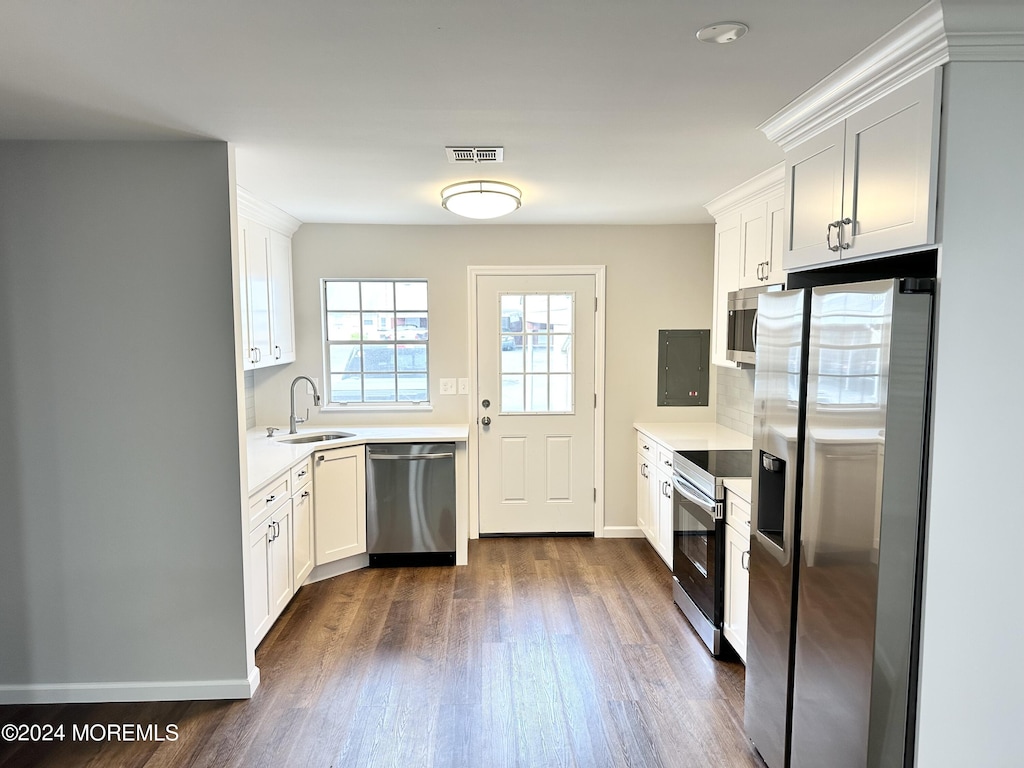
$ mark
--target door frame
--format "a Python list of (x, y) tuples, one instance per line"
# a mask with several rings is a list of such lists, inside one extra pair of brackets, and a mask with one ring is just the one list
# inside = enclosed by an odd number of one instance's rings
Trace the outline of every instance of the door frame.
[(594, 482), (596, 490), (594, 508), (594, 537), (604, 537), (605, 481), (604, 465), (605, 455), (605, 301), (606, 265), (472, 266), (467, 267), (468, 284), (468, 308), (470, 395), (467, 411), (469, 426), (468, 458), (469, 468), (469, 539), (479, 539), (479, 446), (477, 424), (479, 417), (479, 401), (477, 361), (478, 330), (477, 323), (477, 278), (484, 276), (594, 276), (596, 301), (594, 347), (594, 362), (596, 405), (594, 411)]

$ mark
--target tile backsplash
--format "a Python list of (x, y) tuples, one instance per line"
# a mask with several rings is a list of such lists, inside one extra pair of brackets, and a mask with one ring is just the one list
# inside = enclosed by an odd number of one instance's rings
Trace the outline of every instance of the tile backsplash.
[(253, 370), (244, 371), (245, 414), (246, 422), (246, 429), (253, 429), (256, 425), (255, 388), (255, 383), (254, 378), (255, 374)]
[(732, 369), (719, 366), (717, 370), (717, 379), (716, 392), (717, 400), (716, 419), (717, 423), (747, 435), (753, 435), (753, 410), (754, 368)]

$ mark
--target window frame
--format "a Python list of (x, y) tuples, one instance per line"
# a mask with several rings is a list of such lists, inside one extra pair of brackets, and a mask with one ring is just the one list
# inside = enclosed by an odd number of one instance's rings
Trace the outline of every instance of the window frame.
[[(320, 279), (322, 343), (321, 353), (323, 358), (324, 386), (323, 411), (387, 411), (432, 410), (430, 378), (429, 281), (425, 278), (380, 278), (337, 277)], [(361, 400), (348, 402), (333, 401), (332, 375), (339, 373), (331, 368), (331, 346), (354, 343), (360, 346), (360, 352), (367, 347), (389, 347), (394, 350), (394, 371), (385, 372), (395, 375), (395, 400), (379, 401), (366, 400), (366, 374), (376, 372), (360, 369), (357, 373), (360, 383)], [(423, 374), (426, 396), (424, 400), (399, 400), (398, 378), (403, 374), (417, 374), (421, 371), (399, 371), (398, 350), (399, 345), (422, 347), (425, 360)], [(355, 312), (359, 314), (359, 339), (341, 341), (329, 339), (330, 312)], [(334, 283), (356, 283), (359, 291), (359, 309), (330, 309), (328, 305), (328, 286)], [(427, 338), (422, 340), (398, 339), (397, 334), (399, 315), (410, 311), (422, 312), (427, 321)], [(424, 310), (401, 309), (395, 306), (396, 286), (404, 283), (422, 283), (427, 294)], [(391, 310), (364, 310), (364, 298), (361, 285), (369, 283), (390, 284), (393, 304)], [(364, 315), (370, 313), (390, 313), (394, 318), (394, 338), (373, 340), (364, 338), (367, 328)], [(378, 329), (380, 324), (379, 319), (372, 324), (372, 329)]]

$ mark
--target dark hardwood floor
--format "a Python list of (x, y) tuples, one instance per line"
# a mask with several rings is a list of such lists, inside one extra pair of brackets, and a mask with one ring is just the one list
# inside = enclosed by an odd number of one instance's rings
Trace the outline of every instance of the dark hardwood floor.
[(468, 567), (366, 569), (302, 588), (257, 651), (262, 682), (252, 701), (0, 707), (0, 723), (64, 724), (67, 734), (74, 724), (134, 723), (178, 726), (175, 741), (23, 743), (0, 742), (0, 765), (5, 767), (90, 766), (275, 766), (492, 768), (565, 766), (652, 767), (764, 766), (742, 735), (743, 667), (738, 662), (714, 661), (671, 601), (671, 574), (644, 540), (576, 538), (502, 538), (471, 541)]

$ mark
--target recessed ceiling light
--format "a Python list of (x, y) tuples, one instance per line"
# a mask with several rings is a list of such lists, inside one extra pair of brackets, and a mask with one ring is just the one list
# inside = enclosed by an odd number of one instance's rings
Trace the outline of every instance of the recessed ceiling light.
[(740, 38), (748, 31), (748, 27), (744, 24), (740, 22), (718, 22), (700, 29), (696, 34), (697, 39), (703, 42), (724, 44), (732, 42)]

